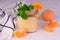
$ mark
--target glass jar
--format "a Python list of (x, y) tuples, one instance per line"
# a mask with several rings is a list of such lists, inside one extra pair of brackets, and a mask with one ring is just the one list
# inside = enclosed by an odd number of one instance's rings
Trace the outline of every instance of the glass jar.
[(38, 19), (35, 17), (38, 17), (38, 11), (35, 7), (30, 13), (30, 11), (26, 11), (27, 15), (28, 13), (28, 18), (29, 19), (25, 20), (20, 17), (16, 17), (18, 18), (17, 23), (18, 28), (26, 28), (27, 32), (33, 32), (37, 31), (38, 25)]

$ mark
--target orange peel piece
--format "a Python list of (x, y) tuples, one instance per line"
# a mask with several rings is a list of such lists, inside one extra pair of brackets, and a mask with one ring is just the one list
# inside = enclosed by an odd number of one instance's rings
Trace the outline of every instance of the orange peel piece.
[(14, 36), (17, 38), (21, 38), (25, 36), (26, 34), (26, 29), (19, 29), (21, 30), (17, 30), (13, 32)]
[(58, 26), (58, 22), (57, 21), (55, 22), (50, 22), (50, 25), (53, 27), (57, 27)]
[(38, 9), (42, 10), (43, 6), (42, 7), (42, 3), (38, 2), (33, 2), (32, 5)]
[(48, 32), (53, 32), (53, 29), (47, 24), (44, 25), (44, 30)]

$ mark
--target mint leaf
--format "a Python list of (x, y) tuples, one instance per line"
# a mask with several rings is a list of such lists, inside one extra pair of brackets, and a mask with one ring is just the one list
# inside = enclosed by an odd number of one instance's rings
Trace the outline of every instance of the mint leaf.
[(26, 13), (24, 11), (20, 16), (24, 19), (26, 20), (28, 17)]
[(16, 16), (20, 16), (20, 12), (18, 12), (17, 11)]
[(20, 11), (25, 11), (23, 7), (21, 7), (16, 10)]
[(33, 5), (29, 5), (29, 10), (32, 11), (34, 7)]
[(25, 11), (30, 9), (28, 7), (26, 4), (25, 4), (24, 3), (23, 8)]
[(19, 8), (22, 7), (22, 3), (21, 1), (18, 5)]
[(22, 7), (18, 7), (18, 9), (16, 10), (21, 11), (25, 11), (30, 9), (28, 7), (25, 3)]

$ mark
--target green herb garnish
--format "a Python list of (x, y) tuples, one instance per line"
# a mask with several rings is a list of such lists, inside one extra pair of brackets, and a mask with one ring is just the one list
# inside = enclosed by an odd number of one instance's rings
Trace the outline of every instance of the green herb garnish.
[(18, 5), (18, 7), (17, 11), (18, 11), (16, 15), (17, 16), (19, 16), (26, 20), (28, 17), (28, 15), (24, 12), (28, 10), (29, 11), (33, 11), (31, 10), (35, 7), (31, 5), (28, 6), (27, 4), (22, 4), (22, 3), (21, 1)]
[(29, 5), (29, 10), (31, 11), (34, 7), (35, 6)]
[(21, 14), (21, 16), (23, 19), (27, 19), (28, 17), (28, 16), (25, 12)]
[(21, 1), (18, 5), (18, 7), (22, 7), (22, 3)]

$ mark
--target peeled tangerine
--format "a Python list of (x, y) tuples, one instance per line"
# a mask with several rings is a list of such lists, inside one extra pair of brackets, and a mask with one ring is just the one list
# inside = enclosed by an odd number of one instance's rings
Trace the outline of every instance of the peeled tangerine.
[(33, 2), (32, 5), (38, 9), (42, 10), (41, 9), (43, 8), (42, 3), (38, 2)]
[(47, 24), (44, 25), (44, 30), (48, 32), (53, 32), (53, 29)]
[(25, 28), (21, 28), (21, 29), (14, 31), (14, 33), (13, 33), (15, 37), (20, 38), (25, 36), (26, 34), (26, 29)]
[(47, 9), (43, 11), (41, 15), (41, 18), (46, 21), (49, 21), (54, 19), (54, 15), (55, 16), (53, 11), (48, 9)]
[[(31, 17), (27, 17), (29, 18), (25, 20), (20, 17), (18, 17), (17, 23), (17, 27), (20, 28), (26, 28), (27, 32), (35, 32), (37, 30), (38, 26), (38, 19), (34, 17), (30, 16)], [(33, 16), (39, 17), (38, 16), (38, 12), (35, 12), (38, 10), (35, 8), (31, 11), (33, 12), (29, 11), (31, 12), (27, 12), (28, 14), (37, 13), (37, 14)]]

